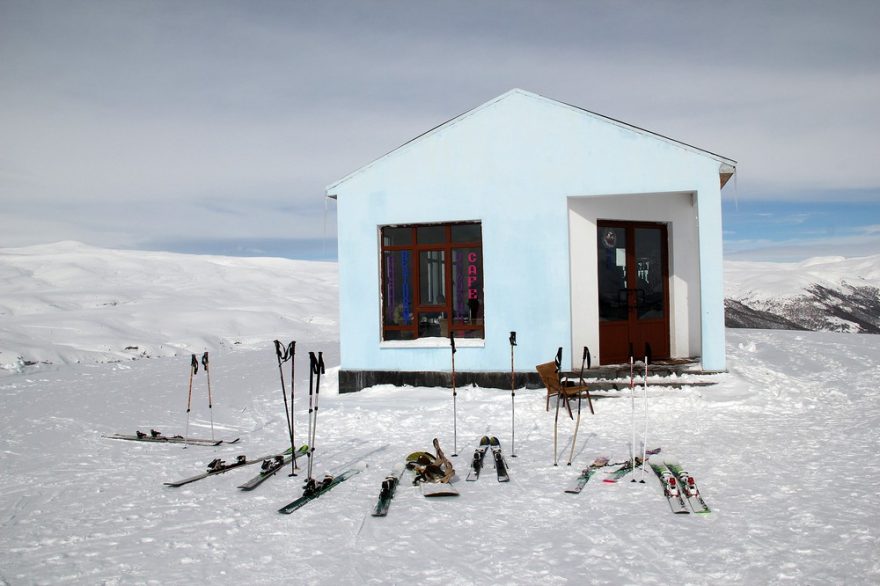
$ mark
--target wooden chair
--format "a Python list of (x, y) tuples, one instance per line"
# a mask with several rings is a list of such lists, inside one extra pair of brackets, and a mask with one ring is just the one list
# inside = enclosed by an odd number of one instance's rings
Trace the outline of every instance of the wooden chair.
[(549, 411), (549, 400), (553, 396), (562, 394), (566, 400), (584, 393), (588, 399), (591, 412), (592, 412), (592, 403), (589, 391), (589, 387), (581, 380), (577, 385), (568, 380), (561, 380), (555, 362), (551, 361), (536, 366), (536, 369), (547, 390), (546, 403), (546, 410)]

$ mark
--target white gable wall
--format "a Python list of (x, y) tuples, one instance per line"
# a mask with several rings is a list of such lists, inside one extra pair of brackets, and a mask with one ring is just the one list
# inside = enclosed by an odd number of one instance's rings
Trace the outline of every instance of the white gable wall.
[[(456, 367), (461, 370), (502, 371), (509, 368), (508, 333), (518, 331), (517, 362), (527, 367), (550, 359), (558, 346), (566, 346), (568, 362), (573, 339), (569, 249), (569, 198), (594, 195), (694, 193), (704, 221), (714, 226), (700, 240), (704, 261), (717, 252), (716, 275), (701, 275), (704, 300), (702, 309), (703, 341), (708, 317), (710, 330), (721, 329), (720, 361), (708, 367), (723, 369), (723, 303), (721, 299), (719, 162), (701, 152), (516, 89), (415, 140), (328, 188), (328, 193), (337, 196), (340, 276), (340, 313), (342, 368), (354, 370), (449, 370), (449, 352), (422, 346), (402, 348), (380, 343), (379, 225), (468, 220), (482, 220), (484, 265), (486, 341), (482, 347), (462, 348), (456, 355)], [(706, 287), (717, 292), (718, 308), (706, 307)], [(696, 318), (689, 312), (684, 320), (690, 329)], [(595, 244), (595, 231), (585, 237)]]

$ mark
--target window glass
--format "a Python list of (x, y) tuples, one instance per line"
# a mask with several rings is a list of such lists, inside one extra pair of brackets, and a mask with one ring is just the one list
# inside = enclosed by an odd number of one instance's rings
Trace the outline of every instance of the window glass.
[(417, 239), (419, 244), (436, 244), (444, 242), (446, 233), (445, 226), (439, 225), (432, 225), (428, 226), (422, 226), (417, 228)]
[(400, 340), (410, 340), (415, 339), (415, 333), (409, 330), (392, 330), (386, 329), (384, 332), (383, 339), (387, 341)]
[(419, 274), (420, 290), (420, 305), (446, 305), (446, 278), (445, 251), (420, 251), (420, 270)]
[(448, 336), (448, 326), (445, 312), (420, 312), (418, 334), (420, 338), (425, 337), (444, 337)]
[(599, 317), (601, 321), (619, 321), (627, 319), (628, 311), (628, 294), (626, 268), (626, 229), (615, 227), (600, 227), (598, 231), (598, 274), (599, 296)]
[(482, 324), (483, 316), (483, 267), (481, 250), (477, 248), (457, 248), (452, 250), (453, 264), (453, 319), (455, 324)]
[(635, 246), (637, 286), (640, 296), (637, 308), (638, 319), (659, 319), (664, 317), (664, 278), (662, 272), (662, 231), (657, 228), (635, 228)]
[(469, 223), (471, 224), (463, 224), (453, 225), (451, 228), (453, 242), (464, 242), (468, 243), (481, 241), (481, 225), (479, 224)]
[(400, 251), (384, 251), (383, 256), (383, 323), (387, 325), (400, 326), (413, 324), (413, 310), (411, 290), (411, 252), (407, 250)]
[(394, 246), (411, 244), (412, 238), (412, 231), (411, 227), (386, 227), (382, 229), (382, 240), (383, 246)]

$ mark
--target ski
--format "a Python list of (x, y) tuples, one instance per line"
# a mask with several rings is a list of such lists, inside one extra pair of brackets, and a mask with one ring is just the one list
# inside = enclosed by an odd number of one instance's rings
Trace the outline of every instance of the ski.
[(659, 479), (663, 488), (663, 493), (668, 502), (673, 513), (680, 514), (688, 514), (689, 511), (685, 503), (678, 485), (678, 482), (675, 476), (665, 464), (654, 463), (649, 461), (649, 464)]
[(388, 445), (386, 444), (369, 451), (353, 459), (349, 462), (339, 467), (342, 472), (335, 474), (328, 474), (320, 481), (311, 478), (306, 481), (303, 495), (278, 510), (279, 513), (286, 514), (290, 514), (329, 491), (336, 486), (360, 472), (361, 468), (354, 466), (359, 462), (368, 456), (385, 449)]
[(490, 446), (490, 440), (488, 436), (483, 436), (480, 441), (479, 446), (474, 453), (470, 469), (466, 478), (466, 481), (475, 481), (479, 478), (485, 456)]
[[(643, 463), (642, 457), (637, 456), (625, 462), (618, 468), (608, 473), (602, 482), (611, 483), (615, 483), (634, 470), (633, 465), (634, 463), (637, 470)], [(655, 455), (661, 452), (661, 448), (657, 448), (645, 451), (646, 456)]]
[(371, 515), (377, 517), (386, 516), (397, 487), (405, 470), (403, 466), (397, 465), (391, 472), (382, 482), (379, 496), (376, 504), (373, 509)]
[(669, 471), (678, 479), (678, 483), (683, 494), (687, 500), (691, 508), (695, 513), (702, 514), (712, 512), (703, 499), (692, 475), (685, 471), (677, 461), (668, 459), (664, 462)]
[(508, 474), (506, 463), (504, 459), (499, 440), (493, 436), (489, 440), (494, 459), (498, 482), (507, 482), (511, 479)]
[[(214, 459), (208, 464), (206, 472), (187, 478), (181, 480), (163, 483), (165, 486), (178, 487), (212, 476), (224, 473), (230, 470), (250, 465), (270, 459), (274, 458), (276, 454), (271, 454), (256, 459), (248, 460), (245, 455), (239, 455), (232, 463), (227, 463), (223, 460), (219, 458)], [(282, 456), (290, 453), (290, 447), (286, 451), (280, 454)]]
[(311, 479), (304, 490), (304, 494), (300, 497), (278, 510), (279, 513), (286, 514), (290, 514), (327, 492), (339, 484), (360, 472), (360, 468), (350, 468), (337, 475), (327, 475), (320, 481), (316, 481)]
[(590, 479), (598, 470), (607, 465), (609, 461), (608, 457), (600, 456), (595, 459), (590, 465), (582, 470), (580, 475), (565, 492), (576, 494), (580, 493)]
[[(603, 480), (606, 483), (615, 483), (628, 474), (633, 471), (633, 460), (628, 460), (619, 467), (609, 472)], [(642, 461), (640, 457), (635, 457), (635, 465), (636, 467), (640, 466)]]
[(101, 436), (110, 439), (162, 443), (184, 443), (189, 445), (212, 446), (217, 446), (223, 444), (233, 444), (238, 442), (241, 438), (236, 438), (232, 440), (213, 440), (198, 438), (187, 438), (180, 435), (170, 436), (166, 436), (156, 430), (152, 430), (148, 433), (137, 431), (135, 435), (117, 434)]
[[(277, 473), (281, 468), (290, 463), (294, 456), (289, 449), (283, 454), (277, 454), (269, 458), (263, 460), (260, 473), (238, 487), (242, 490), (248, 491), (254, 489), (266, 480)], [(305, 456), (309, 450), (308, 446), (302, 445), (296, 452), (297, 457)]]

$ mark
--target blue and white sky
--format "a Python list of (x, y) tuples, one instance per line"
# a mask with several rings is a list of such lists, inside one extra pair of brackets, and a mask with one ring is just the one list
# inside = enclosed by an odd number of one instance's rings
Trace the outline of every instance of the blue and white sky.
[(723, 191), (727, 258), (785, 260), (832, 255), (880, 254), (880, 2), (750, 1), (430, 1), (86, 1), (0, 0), (0, 248), (71, 239), (108, 247), (326, 258), (335, 256), (335, 204), (324, 201), (324, 187), (419, 134), (516, 86), (591, 110), (737, 160), (738, 174)]

